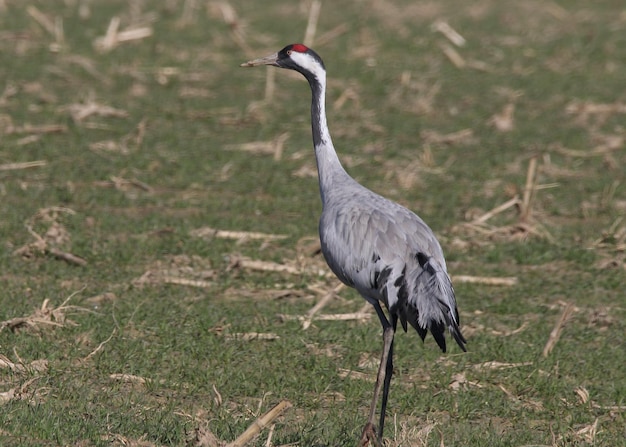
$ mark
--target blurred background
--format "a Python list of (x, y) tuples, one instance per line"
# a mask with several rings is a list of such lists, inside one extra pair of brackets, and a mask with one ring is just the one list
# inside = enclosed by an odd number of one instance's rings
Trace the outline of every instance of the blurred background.
[(320, 256), (317, 235), (320, 201), (310, 131), (310, 90), (299, 74), (273, 68), (243, 69), (239, 64), (301, 41), (323, 57), (328, 73), (327, 115), (334, 144), (345, 167), (363, 185), (412, 209), (428, 222), (442, 243), (455, 288), (469, 352), (441, 355), (431, 337), (423, 345), (415, 333), (398, 334), (386, 430), (387, 446), (588, 446), (626, 446), (625, 252), (626, 248), (625, 131), (626, 9), (622, 1), (344, 1), (74, 0), (34, 1), (0, 0), (0, 412), (2, 445), (220, 446), (237, 439), (254, 421), (283, 400), (291, 404), (254, 438), (230, 445), (354, 446), (365, 421), (380, 350), (380, 327), (370, 308), (354, 291), (341, 287)]

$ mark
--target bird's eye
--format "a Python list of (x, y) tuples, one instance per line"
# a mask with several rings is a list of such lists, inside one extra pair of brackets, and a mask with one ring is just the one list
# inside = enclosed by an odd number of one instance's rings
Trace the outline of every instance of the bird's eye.
[(287, 52), (287, 55), (291, 56), (290, 55), (292, 54), (292, 50), (287, 50), (286, 54)]

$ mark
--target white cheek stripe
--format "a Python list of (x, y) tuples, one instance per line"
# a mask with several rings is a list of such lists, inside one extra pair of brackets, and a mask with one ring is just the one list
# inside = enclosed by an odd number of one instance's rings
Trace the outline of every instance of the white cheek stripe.
[(312, 73), (319, 79), (321, 79), (320, 75), (324, 70), (316, 60), (312, 57), (305, 53), (297, 52), (293, 50), (290, 56), (295, 62), (306, 70)]

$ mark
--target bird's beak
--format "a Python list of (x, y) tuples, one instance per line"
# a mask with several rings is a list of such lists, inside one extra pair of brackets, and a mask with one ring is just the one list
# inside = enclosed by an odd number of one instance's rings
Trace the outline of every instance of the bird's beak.
[(278, 58), (278, 53), (275, 53), (268, 56), (261, 58), (252, 60), (244, 63), (239, 66), (244, 67), (251, 67), (263, 65), (269, 65), (278, 66), (277, 62)]

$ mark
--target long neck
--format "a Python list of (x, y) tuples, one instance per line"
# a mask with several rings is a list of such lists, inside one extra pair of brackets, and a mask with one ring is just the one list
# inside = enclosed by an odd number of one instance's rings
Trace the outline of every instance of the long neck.
[(317, 76), (309, 74), (305, 75), (310, 85), (312, 93), (311, 115), (312, 133), (319, 178), (320, 191), (323, 204), (329, 191), (336, 183), (350, 178), (342, 166), (334, 148), (328, 128), (325, 109), (326, 78), (324, 72)]

